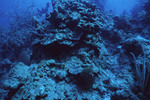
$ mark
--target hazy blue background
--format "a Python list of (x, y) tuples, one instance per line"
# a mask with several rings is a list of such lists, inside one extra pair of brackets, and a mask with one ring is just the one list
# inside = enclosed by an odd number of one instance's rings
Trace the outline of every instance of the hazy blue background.
[(15, 14), (21, 14), (18, 16), (22, 15), (22, 16), (26, 15), (26, 14), (28, 10), (28, 8), (31, 12), (35, 13), (37, 12), (37, 8), (40, 9), (44, 8), (45, 7), (47, 2), (51, 2), (51, 0), (0, 0), (0, 26), (4, 26), (8, 25), (9, 21), (11, 21), (13, 18)]
[[(28, 8), (30, 7), (30, 10), (31, 12), (35, 12), (35, 13), (37, 12), (37, 8), (40, 9), (41, 9), (45, 7), (47, 2), (51, 2), (51, 0), (0, 0), (0, 26), (7, 26), (10, 20), (11, 21), (13, 19), (13, 15), (15, 15), (15, 13), (19, 14), (23, 16), (25, 15), (23, 14), (26, 14)], [(105, 4), (105, 8), (104, 6), (106, 12), (110, 12), (115, 15), (118, 16), (124, 14), (128, 15), (132, 15), (131, 12), (131, 11), (134, 6), (134, 8), (136, 7), (140, 7), (140, 2), (142, 2), (145, 0), (106, 0)], [(49, 8), (49, 13), (50, 11), (53, 8)], [(33, 8), (32, 6), (33, 6), (34, 6)], [(32, 8), (31, 10), (31, 6)]]
[(136, 5), (138, 0), (107, 0), (107, 2), (105, 6), (105, 10), (108, 11), (112, 10), (113, 13), (117, 15), (120, 15), (124, 12), (128, 13), (126, 14), (131, 14), (130, 11), (134, 6), (135, 5)]

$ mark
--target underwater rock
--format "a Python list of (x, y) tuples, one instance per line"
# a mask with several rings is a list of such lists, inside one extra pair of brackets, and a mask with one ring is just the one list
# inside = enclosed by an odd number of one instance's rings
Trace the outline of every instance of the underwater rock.
[(14, 89), (18, 87), (18, 85), (23, 84), (24, 84), (24, 82), (28, 80), (30, 76), (30, 74), (29, 67), (20, 62), (15, 65), (14, 66), (10, 71), (8, 75), (9, 76), (8, 80), (6, 80), (4, 81), (5, 87), (9, 87)]
[(138, 100), (138, 97), (135, 95), (131, 93), (133, 92), (126, 90), (127, 91), (118, 90), (111, 96), (111, 100), (124, 100), (129, 99), (134, 100)]
[(6, 64), (10, 65), (13, 63), (8, 59), (3, 59), (5, 60), (0, 61), (0, 65), (8, 65)]
[(129, 53), (134, 53), (137, 58), (140, 54), (143, 54), (143, 50), (141, 44), (140, 44), (136, 41), (132, 40), (134, 41), (128, 41), (124, 44), (123, 49), (126, 51), (124, 52), (127, 56), (131, 57), (133, 56)]
[[(5, 60), (0, 61), (0, 78), (2, 74), (3, 76), (3, 72), (4, 73), (10, 72), (9, 71), (11, 67), (12, 62), (8, 59), (3, 59)], [(3, 66), (4, 66), (4, 67), (3, 68)]]
[(8, 75), (8, 78), (4, 80), (2, 84), (3, 84), (3, 87), (4, 89), (9, 91), (6, 98), (4, 99), (12, 99), (12, 98), (23, 85), (24, 83), (25, 85), (25, 82), (29, 80), (31, 73), (30, 75), (29, 67), (20, 62), (15, 65), (14, 66), (12, 65), (13, 67), (10, 71)]
[[(92, 43), (85, 42), (84, 40), (88, 39), (87, 35), (92, 34), (93, 34), (93, 37), (97, 38), (99, 37), (95, 36), (100, 30), (103, 26), (102, 25), (103, 21), (103, 17), (100, 13), (95, 7), (95, 5), (91, 4), (90, 3), (85, 1), (86, 2), (80, 1), (82, 2), (77, 2), (69, 1), (65, 2), (62, 1), (61, 3), (59, 2), (54, 3), (54, 9), (52, 13), (46, 15), (46, 20), (52, 25), (45, 23), (45, 25), (38, 25), (40, 28), (37, 29), (40, 30), (38, 34), (39, 34), (33, 43), (33, 53), (31, 58), (33, 59), (38, 58), (42, 58), (59, 57), (61, 54), (72, 50), (72, 48), (77, 48), (75, 47), (84, 41), (86, 44), (93, 45), (94, 50), (96, 50), (95, 53), (96, 51), (98, 56), (99, 54), (97, 53), (101, 50), (96, 49), (97, 47), (100, 49), (100, 43), (96, 43), (100, 40), (94, 40), (93, 39), (94, 43), (90, 42)], [(45, 51), (43, 55), (41, 51)], [(102, 16), (97, 16), (100, 15)]]
[(125, 31), (126, 32), (128, 32), (131, 28), (131, 27), (128, 17), (123, 18), (125, 17), (114, 17), (114, 28), (121, 29)]
[(30, 65), (30, 56), (28, 52), (27, 51), (23, 51), (19, 54), (18, 61), (22, 62), (27, 65)]
[(144, 4), (144, 8), (146, 12), (146, 15), (144, 19), (145, 24), (149, 25), (150, 23), (150, 5), (149, 7), (150, 3), (150, 0), (146, 0), (148, 1)]
[[(91, 34), (95, 34), (102, 28), (102, 24), (101, 20), (103, 19), (100, 15), (98, 18), (97, 13), (99, 12), (96, 12), (95, 5), (85, 2), (78, 2), (68, 1), (68, 2), (56, 3), (54, 7), (54, 11), (46, 16), (48, 21), (53, 25), (53, 29), (49, 29), (50, 30), (55, 30), (55, 33), (44, 33), (48, 35), (44, 35), (42, 39), (39, 39), (42, 41), (39, 41), (41, 44), (46, 45), (52, 44), (56, 42), (60, 44), (71, 46), (71, 47), (78, 43), (80, 39), (82, 36), (86, 36), (89, 32)], [(49, 27), (48, 24), (45, 28), (48, 29), (47, 27)], [(39, 27), (41, 27), (40, 25)]]
[(70, 58), (70, 60), (64, 63), (66, 68), (67, 70), (68, 68), (68, 71), (70, 74), (77, 75), (77, 74), (82, 72), (83, 68), (82, 69), (83, 62), (77, 57), (74, 56)]
[(147, 39), (150, 39), (150, 25), (148, 26), (142, 30), (141, 35), (143, 37)]

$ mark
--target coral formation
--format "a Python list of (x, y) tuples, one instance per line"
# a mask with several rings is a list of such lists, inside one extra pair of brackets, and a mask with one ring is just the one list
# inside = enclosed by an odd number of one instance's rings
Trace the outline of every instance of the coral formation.
[[(70, 1), (66, 2), (58, 3), (55, 4), (53, 12), (49, 14), (47, 14), (47, 18), (46, 19), (52, 24), (50, 25), (46, 25), (42, 26), (40, 25), (38, 29), (39, 34), (46, 34), (47, 36), (47, 37), (45, 36), (40, 42), (41, 44), (48, 45), (54, 43), (64, 44), (69, 46), (73, 46), (78, 43), (79, 40), (81, 40), (81, 38), (85, 38), (87, 34), (95, 34), (100, 31), (100, 30), (102, 27), (103, 18), (102, 16), (98, 16), (97, 17), (98, 13), (96, 10), (96, 6), (94, 5), (92, 5), (85, 1), (83, 2), (79, 2)], [(44, 28), (41, 28), (42, 27)], [(52, 28), (49, 28), (50, 27)]]

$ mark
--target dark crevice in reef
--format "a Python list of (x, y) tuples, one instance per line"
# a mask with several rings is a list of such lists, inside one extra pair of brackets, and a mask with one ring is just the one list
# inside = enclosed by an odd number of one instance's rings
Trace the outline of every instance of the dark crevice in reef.
[(46, 99), (44, 98), (48, 96), (46, 95), (42, 96), (36, 96), (35, 100), (39, 100), (44, 99)]
[(95, 80), (95, 78), (92, 74), (92, 69), (90, 68), (86, 68), (84, 69), (83, 70), (83, 71), (77, 75), (75, 75), (75, 82), (78, 87), (82, 90), (88, 91), (88, 90), (92, 89), (93, 84)]
[(132, 57), (131, 53), (135, 53), (134, 54), (137, 58), (139, 55), (143, 55), (143, 51), (144, 52), (141, 45), (136, 42), (137, 41), (131, 41), (133, 42), (129, 42), (125, 43), (123, 47), (124, 51), (124, 52), (127, 56)]
[(89, 68), (84, 68), (82, 72), (77, 74), (78, 75), (68, 74), (67, 78), (68, 76), (69, 81), (66, 83), (76, 84), (80, 92), (81, 91), (90, 91), (91, 90), (93, 85), (95, 81), (95, 77), (97, 76), (94, 76), (94, 74), (92, 70), (92, 68), (88, 67)]
[(72, 48), (72, 47), (67, 46), (62, 44), (63, 45), (59, 44), (55, 43), (57, 44), (49, 45), (42, 46), (44, 45), (40, 45), (36, 44), (39, 45), (37, 47), (33, 49), (33, 52), (32, 59), (36, 59), (36, 58), (40, 60), (44, 58), (48, 58), (46, 59), (53, 58), (57, 58), (63, 53), (67, 55), (68, 55)]
[(63, 58), (67, 58), (65, 57), (70, 56), (72, 55), (78, 50), (81, 48), (87, 47), (94, 50), (95, 57), (96, 56), (98, 57), (99, 56), (99, 52), (101, 52), (97, 49), (98, 48), (91, 45), (87, 44), (82, 41), (80, 41), (80, 42), (72, 47), (62, 44), (55, 43), (51, 45), (43, 45), (37, 44), (33, 46), (33, 53), (31, 57), (31, 60), (35, 61), (39, 61), (38, 62), (42, 59), (48, 59), (52, 58), (59, 59), (60, 57)]
[(3, 100), (11, 100), (12, 98), (18, 91), (23, 85), (24, 84), (20, 84), (19, 86), (18, 84), (18, 87), (14, 89), (10, 88), (8, 88), (9, 91), (6, 98)]

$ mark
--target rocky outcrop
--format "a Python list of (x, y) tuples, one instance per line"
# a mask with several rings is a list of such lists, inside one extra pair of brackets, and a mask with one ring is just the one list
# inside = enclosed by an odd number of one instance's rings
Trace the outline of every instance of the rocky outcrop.
[(44, 35), (42, 39), (40, 39), (40, 43), (44, 45), (47, 45), (55, 43), (62, 44), (70, 46), (73, 46), (78, 43), (81, 39), (85, 38), (87, 34), (95, 34), (100, 31), (100, 30), (102, 27), (103, 17), (101, 16), (97, 16), (97, 13), (96, 6), (85, 1), (84, 2), (80, 2), (68, 1), (69, 2), (56, 3), (54, 7), (54, 11), (51, 13), (49, 15), (48, 13), (46, 18), (49, 24), (45, 25), (39, 25), (38, 29), (37, 30), (39, 33), (40, 34)]

